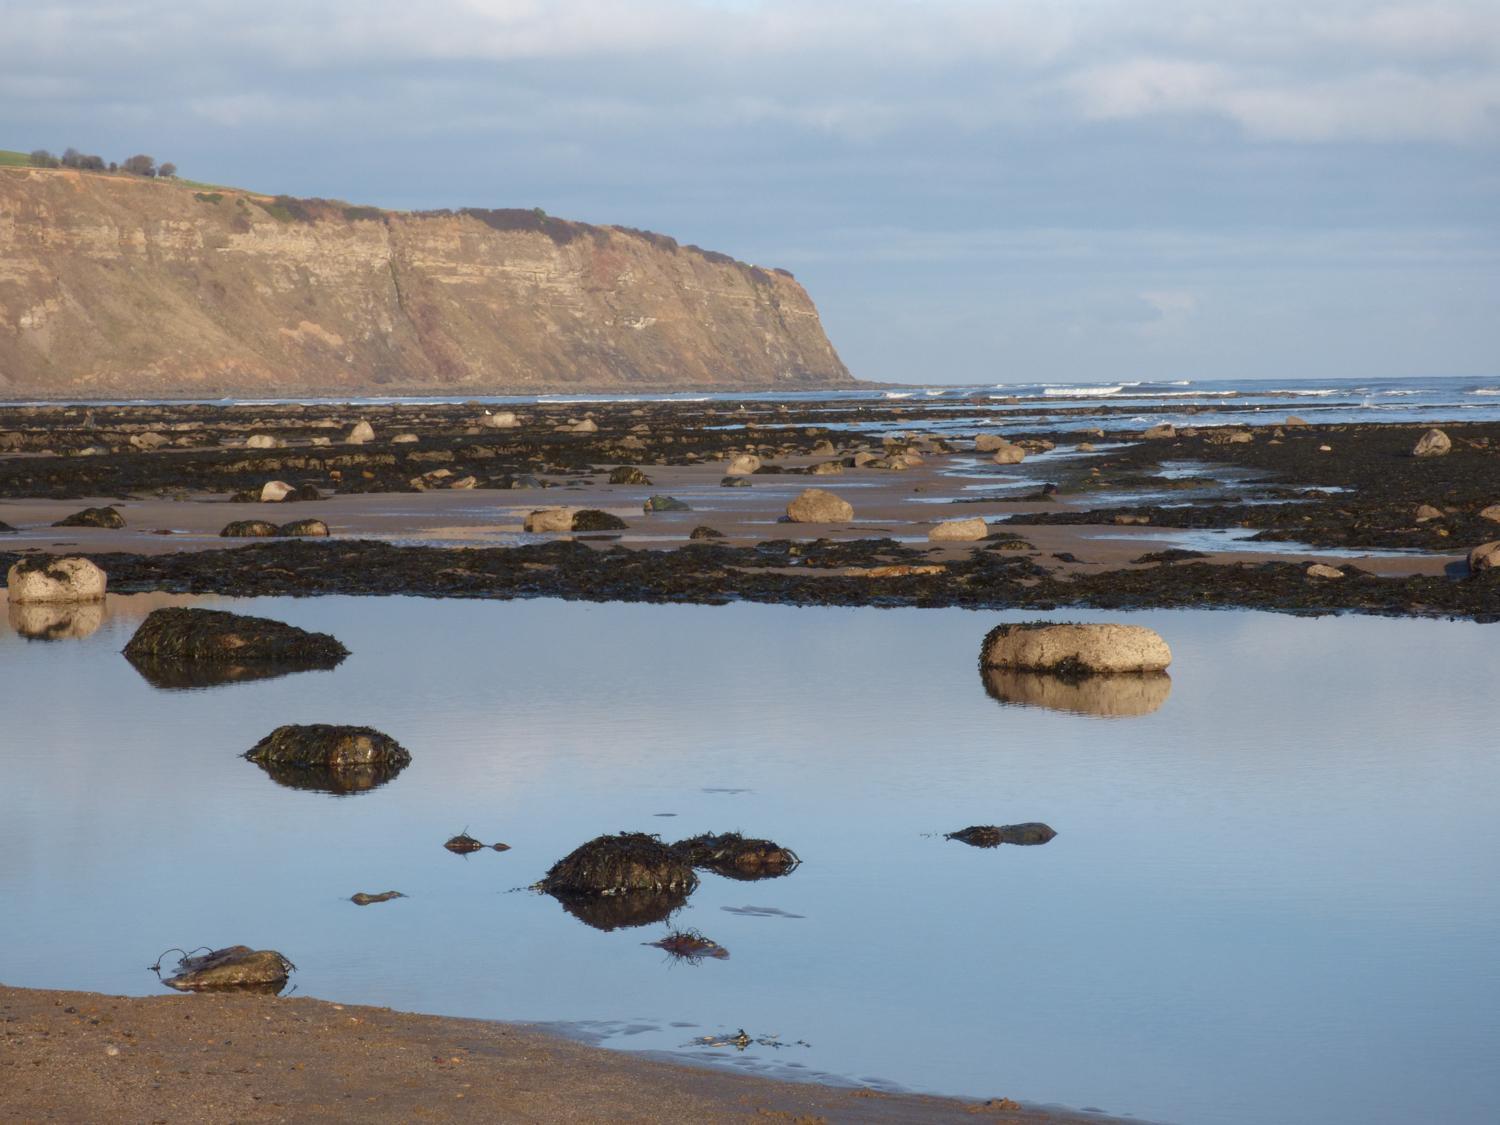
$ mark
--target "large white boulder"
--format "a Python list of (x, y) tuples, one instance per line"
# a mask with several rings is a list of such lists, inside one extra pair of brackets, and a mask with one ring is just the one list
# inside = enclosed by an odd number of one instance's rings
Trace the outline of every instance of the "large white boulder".
[(1136, 625), (1023, 623), (996, 627), (985, 639), (981, 660), (985, 666), (1038, 670), (1078, 671), (1089, 673), (1132, 673), (1164, 671), (1171, 663), (1171, 652), (1164, 639), (1152, 629)]
[(1416, 457), (1431, 457), (1445, 455), (1451, 451), (1452, 445), (1451, 441), (1445, 433), (1439, 429), (1433, 428), (1425, 432), (1413, 448), (1412, 455)]
[(572, 530), (574, 516), (578, 509), (571, 507), (556, 507), (532, 511), (526, 516), (524, 524), (525, 531), (533, 533), (550, 532), (564, 532)]
[(1025, 460), (1026, 452), (1020, 445), (1005, 443), (995, 450), (992, 457), (993, 463), (1003, 465), (1016, 464)]
[(806, 489), (787, 506), (787, 516), (794, 523), (829, 523), (846, 522), (854, 518), (853, 506), (833, 493), (820, 489)]
[(981, 516), (967, 519), (951, 520), (938, 523), (929, 531), (928, 538), (933, 542), (956, 541), (974, 541), (986, 539), (989, 527)]
[(1468, 556), (1468, 564), (1471, 572), (1477, 573), (1481, 571), (1500, 568), (1500, 540), (1485, 543), (1472, 549)]
[(375, 431), (368, 421), (362, 420), (352, 427), (345, 439), (347, 444), (364, 444), (375, 439)]
[(70, 556), (52, 557), (40, 556), (23, 558), (11, 567), (7, 575), (8, 599), (11, 604), (82, 602), (97, 601), (105, 598), (107, 577), (104, 571), (88, 559)]
[(282, 502), (295, 491), (291, 485), (282, 481), (275, 480), (264, 483), (260, 493), (260, 501), (265, 502)]
[(245, 445), (247, 449), (274, 449), (283, 447), (284, 443), (278, 438), (271, 434), (257, 433), (247, 438)]

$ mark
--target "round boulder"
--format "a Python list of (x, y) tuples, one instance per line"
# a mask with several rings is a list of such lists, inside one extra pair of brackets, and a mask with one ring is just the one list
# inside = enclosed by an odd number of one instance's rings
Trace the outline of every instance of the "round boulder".
[(352, 427), (345, 439), (346, 444), (364, 444), (375, 439), (375, 431), (368, 421), (361, 420)]
[(270, 522), (261, 520), (244, 520), (230, 522), (219, 533), (221, 537), (275, 537), (278, 533), (278, 527)]
[(53, 523), (53, 527), (91, 527), (109, 529), (120, 529), (126, 527), (126, 522), (119, 512), (112, 506), (87, 508)]
[(1026, 450), (1021, 446), (1005, 442), (994, 451), (992, 458), (993, 463), (1002, 465), (1017, 464), (1025, 460)]
[(277, 530), (278, 535), (284, 537), (327, 537), (330, 533), (327, 525), (323, 520), (309, 518), (294, 521), (281, 525)]
[(1452, 445), (1450, 438), (1440, 429), (1433, 428), (1426, 431), (1418, 441), (1412, 451), (1413, 457), (1432, 457), (1445, 455), (1451, 451)]
[(788, 505), (786, 514), (793, 523), (829, 523), (846, 522), (854, 518), (853, 506), (833, 493), (820, 489), (806, 489)]
[(929, 531), (928, 538), (934, 542), (961, 541), (976, 541), (985, 539), (989, 532), (988, 526), (981, 516), (967, 519), (951, 520), (938, 523)]
[(244, 446), (248, 449), (275, 449), (284, 447), (284, 441), (270, 434), (252, 434), (246, 441)]
[(1482, 509), (1477, 513), (1479, 518), (1492, 522), (1500, 523), (1500, 504), (1492, 504)]
[(983, 666), (1081, 674), (1161, 672), (1171, 664), (1171, 652), (1163, 637), (1145, 626), (1110, 624), (1057, 624), (1039, 622), (1001, 625), (986, 635), (981, 658)]
[(728, 461), (728, 465), (725, 471), (726, 476), (736, 476), (753, 475), (762, 465), (761, 459), (757, 455), (746, 453), (739, 453), (731, 456)]
[(296, 491), (292, 486), (286, 482), (274, 480), (265, 483), (259, 493), (259, 501), (264, 502), (283, 502)]
[(655, 836), (641, 833), (626, 833), (598, 837), (582, 845), (554, 865), (537, 885), (537, 889), (556, 894), (605, 896), (641, 892), (691, 891), (699, 882), (690, 862)]
[(502, 411), (483, 415), (480, 422), (483, 427), (494, 429), (505, 429), (516, 428), (520, 425), (518, 417), (514, 412)]
[(29, 556), (18, 561), (9, 569), (7, 577), (8, 599), (11, 604), (89, 602), (102, 600), (106, 594), (107, 577), (104, 571), (87, 559), (76, 557)]
[(1471, 572), (1476, 573), (1483, 571), (1500, 568), (1500, 539), (1480, 545), (1471, 550), (1468, 556), (1468, 564)]
[(1326, 564), (1315, 563), (1308, 566), (1305, 572), (1308, 577), (1329, 580), (1343, 579), (1345, 575), (1343, 571)]
[(280, 726), (243, 755), (248, 760), (262, 764), (336, 769), (372, 765), (403, 768), (411, 763), (411, 755), (391, 737), (369, 727), (322, 724)]

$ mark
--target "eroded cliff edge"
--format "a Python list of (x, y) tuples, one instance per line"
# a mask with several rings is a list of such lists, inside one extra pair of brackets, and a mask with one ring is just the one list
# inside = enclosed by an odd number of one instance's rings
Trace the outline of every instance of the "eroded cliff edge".
[(395, 212), (231, 191), (198, 191), (178, 183), (59, 170), (0, 168), (0, 396), (188, 396), (212, 393), (415, 392), (449, 393), (581, 389), (799, 389), (851, 382), (807, 294), (790, 274), (747, 264), (646, 232), (568, 222), (528, 211)]

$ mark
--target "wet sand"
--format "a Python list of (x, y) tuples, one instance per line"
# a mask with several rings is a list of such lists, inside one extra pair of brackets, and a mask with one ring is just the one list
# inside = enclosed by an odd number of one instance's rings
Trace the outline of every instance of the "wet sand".
[(5, 1038), (0, 1060), (0, 1119), (20, 1122), (105, 1120), (176, 1123), (345, 1121), (546, 1122), (971, 1122), (977, 1120), (1055, 1125), (1114, 1122), (1103, 1114), (1020, 1106), (1002, 1100), (970, 1101), (782, 1081), (593, 1047), (526, 1026), (418, 1015), (303, 998), (214, 995), (132, 998), (0, 986), (0, 1025)]

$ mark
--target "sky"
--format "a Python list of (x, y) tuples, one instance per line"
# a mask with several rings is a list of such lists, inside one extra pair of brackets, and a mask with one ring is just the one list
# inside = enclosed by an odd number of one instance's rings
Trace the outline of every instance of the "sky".
[(0, 0), (0, 149), (75, 148), (117, 160), (137, 151), (175, 162), (190, 179), (399, 208), (538, 206), (566, 218), (646, 228), (796, 274), (817, 302), (830, 337), (856, 377), (884, 381), (993, 382), (1208, 378), (1360, 378), (1500, 374), (1500, 0), (1214, 0), (716, 0), (193, 0)]

